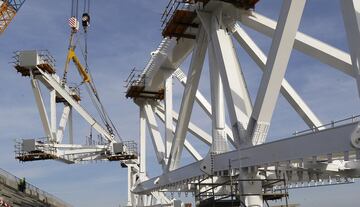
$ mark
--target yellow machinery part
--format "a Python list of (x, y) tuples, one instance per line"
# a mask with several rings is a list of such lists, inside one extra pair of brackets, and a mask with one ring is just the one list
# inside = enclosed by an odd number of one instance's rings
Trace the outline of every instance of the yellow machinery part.
[(70, 48), (68, 52), (66, 63), (65, 70), (65, 75), (66, 75), (68, 70), (68, 66), (70, 62), (70, 60), (72, 60), (77, 68), (79, 72), (83, 79), (83, 82), (87, 82), (87, 83), (91, 81), (90, 75), (87, 72), (80, 62), (73, 49), (74, 48)]

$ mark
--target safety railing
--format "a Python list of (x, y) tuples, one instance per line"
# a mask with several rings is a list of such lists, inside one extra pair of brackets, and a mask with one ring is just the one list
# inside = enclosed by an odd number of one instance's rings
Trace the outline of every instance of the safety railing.
[[(36, 50), (36, 51), (41, 63), (45, 63), (52, 67), (53, 68), (55, 68), (56, 64), (56, 61), (54, 57), (52, 56), (48, 50)], [(15, 55), (12, 57), (14, 61), (12, 63), (16, 64), (14, 65), (19, 65), (20, 63), (20, 55), (22, 51), (15, 51), (13, 54)]]
[(135, 141), (124, 141), (123, 143), (125, 147), (126, 145), (126, 153), (129, 155), (136, 155), (136, 156), (138, 155), (137, 144)]
[(49, 65), (53, 68), (55, 68), (56, 64), (56, 60), (55, 59), (50, 53), (48, 50), (38, 50), (38, 55), (41, 61), (42, 62), (43, 62)]
[(332, 121), (329, 123), (324, 125), (318, 126), (308, 129), (301, 131), (296, 131), (292, 134), (295, 135), (295, 136), (310, 133), (320, 131), (324, 129), (335, 128), (333, 127), (344, 125), (349, 123), (353, 123), (359, 121), (360, 121), (360, 115), (355, 115), (357, 116), (352, 116), (348, 118), (342, 119), (343, 120)]
[(44, 191), (33, 185), (25, 181), (25, 179), (21, 179), (2, 169), (0, 169), (0, 182), (5, 185), (11, 188), (21, 191), (26, 194), (30, 197), (34, 198), (39, 201), (59, 207), (71, 207), (72, 205), (64, 201), (49, 193)]
[(165, 8), (163, 13), (161, 17), (161, 27), (162, 29), (166, 27), (167, 24), (171, 19), (177, 10), (183, 10), (188, 9), (189, 5), (194, 3), (194, 1), (192, 0), (169, 0), (169, 2)]
[(124, 88), (129, 89), (129, 87), (136, 86), (145, 86), (145, 75), (140, 74), (141, 71), (137, 70), (135, 69), (137, 68), (133, 68), (130, 73), (126, 80), (124, 81), (125, 83)]
[[(35, 146), (36, 150), (45, 151), (43, 152), (51, 153), (55, 154), (56, 153), (56, 149), (52, 146), (50, 145), (53, 143), (49, 143), (49, 137), (43, 137), (35, 139), (36, 146), (35, 144)], [(24, 139), (16, 139), (15, 142), (15, 152), (18, 153), (25, 153), (22, 146), (23, 142)]]

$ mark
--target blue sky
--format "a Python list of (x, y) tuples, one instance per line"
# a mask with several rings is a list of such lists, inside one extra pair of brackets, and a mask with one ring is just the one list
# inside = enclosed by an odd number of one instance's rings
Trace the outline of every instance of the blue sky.
[[(29, 81), (17, 74), (10, 63), (13, 51), (28, 49), (48, 49), (56, 59), (58, 70), (61, 74), (68, 44), (69, 30), (67, 23), (70, 13), (70, 1), (28, 0), (7, 30), (0, 38), (0, 141), (0, 167), (20, 177), (26, 177), (29, 182), (77, 206), (116, 206), (126, 204), (127, 170), (121, 168), (118, 163), (98, 163), (74, 165), (67, 165), (52, 161), (25, 163), (18, 163), (14, 158), (13, 139), (40, 137), (44, 136)], [(124, 97), (124, 81), (132, 67), (143, 68), (150, 56), (150, 52), (156, 49), (161, 40), (160, 17), (167, 0), (150, 1), (146, 0), (114, 0), (98, 1), (92, 0), (92, 23), (89, 35), (89, 64), (106, 108), (124, 139), (138, 139), (138, 107)], [(292, 55), (286, 77), (293, 85), (324, 123), (358, 114), (359, 101), (354, 80), (333, 69), (295, 51)], [(308, 1), (301, 24), (300, 30), (348, 52), (338, 0), (333, 0)], [(353, 206), (356, 195), (360, 192), (359, 184), (342, 186), (292, 191), (290, 200), (303, 206)], [(276, 109), (270, 131), (270, 140), (286, 137), (295, 131), (305, 129), (305, 125), (285, 100), (280, 96)], [(238, 55), (247, 80), (248, 86), (254, 101), (261, 77), (260, 71), (243, 50), (237, 46)], [(256, 11), (276, 20), (281, 4), (280, 0), (260, 1)], [(76, 116), (76, 139), (78, 143), (84, 143), (84, 137), (89, 134), (89, 126)], [(210, 123), (199, 107), (195, 105), (193, 117), (194, 122), (210, 132)], [(245, 29), (267, 54), (271, 43), (270, 39), (249, 29)], [(206, 63), (199, 88), (209, 99), (209, 89), (207, 65)], [(151, 147), (147, 157), (151, 176), (159, 172)], [(175, 82), (175, 108), (179, 107), (182, 93), (180, 85)], [(207, 152), (204, 146), (190, 137), (194, 145), (204, 156)], [(188, 153), (184, 153), (186, 163), (192, 161)], [(83, 104), (88, 106), (90, 113), (94, 111), (85, 99)], [(186, 72), (189, 60), (182, 65)], [(77, 72), (69, 73), (78, 80)]]

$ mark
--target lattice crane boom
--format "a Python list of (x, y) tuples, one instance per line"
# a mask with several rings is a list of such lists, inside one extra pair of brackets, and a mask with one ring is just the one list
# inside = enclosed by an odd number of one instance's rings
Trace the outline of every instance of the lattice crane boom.
[(4, 32), (14, 18), (21, 7), (25, 2), (27, 0), (0, 0), (0, 35)]

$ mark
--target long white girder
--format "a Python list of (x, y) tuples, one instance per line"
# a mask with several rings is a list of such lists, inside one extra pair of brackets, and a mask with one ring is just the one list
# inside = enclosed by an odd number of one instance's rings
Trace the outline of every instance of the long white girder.
[[(351, 159), (354, 160), (359, 157), (360, 150), (351, 144), (352, 133), (360, 128), (359, 122), (354, 122), (349, 124), (323, 130), (293, 137), (250, 147), (244, 148), (226, 153), (221, 154), (214, 156), (214, 171), (220, 174), (229, 170), (229, 161), (234, 169), (256, 167), (258, 168), (278, 165), (282, 163), (287, 164), (295, 161), (295, 163), (315, 160), (330, 162), (337, 160)], [(199, 161), (159, 176), (153, 178), (141, 183), (135, 188), (133, 192), (143, 194), (161, 189), (165, 189), (171, 185), (189, 183), (193, 179), (207, 175), (200, 169), (201, 161)], [(354, 174), (354, 178), (360, 175)]]

